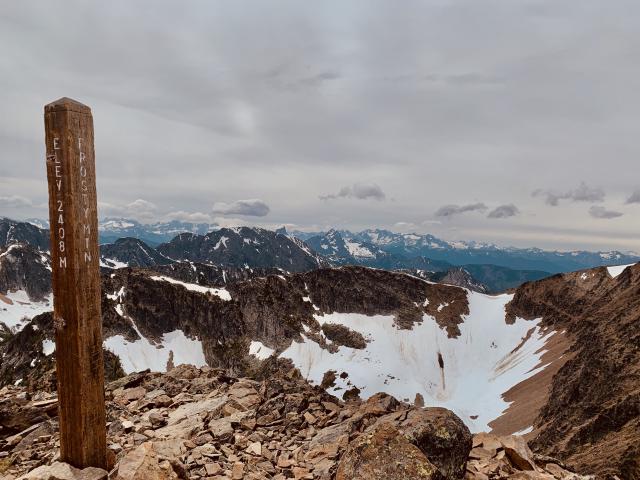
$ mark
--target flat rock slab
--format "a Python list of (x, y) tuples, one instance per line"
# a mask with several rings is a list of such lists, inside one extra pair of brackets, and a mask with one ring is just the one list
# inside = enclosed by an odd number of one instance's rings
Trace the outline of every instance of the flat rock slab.
[(78, 469), (68, 464), (60, 462), (56, 462), (50, 465), (43, 465), (24, 475), (18, 478), (18, 480), (107, 480), (108, 472), (102, 469), (91, 467), (84, 469)]

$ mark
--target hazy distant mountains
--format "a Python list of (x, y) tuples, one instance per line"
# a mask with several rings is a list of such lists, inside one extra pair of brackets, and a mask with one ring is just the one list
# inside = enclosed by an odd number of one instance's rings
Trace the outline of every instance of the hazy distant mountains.
[[(453, 268), (461, 267), (479, 284), (486, 286), (488, 291), (500, 291), (556, 273), (617, 264), (629, 264), (638, 261), (640, 257), (616, 251), (606, 252), (591, 252), (585, 251), (559, 252), (537, 249), (505, 248), (490, 244), (471, 242), (448, 242), (428, 234), (402, 234), (380, 229), (355, 232), (339, 230), (317, 233), (288, 232), (283, 228), (276, 231), (248, 227), (211, 229), (211, 225), (177, 222), (143, 224), (133, 220), (110, 218), (99, 222), (103, 265), (116, 268), (125, 265), (147, 267), (167, 264), (183, 260), (227, 267), (278, 269), (292, 272), (306, 271), (324, 266), (358, 265), (389, 270), (404, 270), (435, 281), (451, 270), (453, 278), (463, 278), (465, 274), (453, 272)], [(48, 250), (48, 231), (36, 227), (39, 221), (19, 222), (0, 218), (0, 246), (21, 241), (29, 243), (43, 250)]]
[(628, 264), (640, 260), (639, 256), (616, 251), (604, 252), (575, 251), (569, 252), (547, 251), (536, 248), (527, 248), (501, 247), (491, 244), (472, 242), (448, 242), (437, 238), (429, 234), (403, 234), (377, 229), (355, 233), (345, 230), (327, 232), (313, 235), (293, 233), (306, 241), (321, 254), (327, 256), (336, 262), (343, 258), (349, 264), (353, 258), (361, 262), (387, 254), (394, 255), (408, 259), (420, 257), (429, 258), (432, 262), (443, 261), (453, 265), (494, 265), (519, 270), (534, 270), (553, 273), (557, 273), (615, 264)]
[[(163, 222), (151, 224), (143, 224), (135, 220), (122, 218), (109, 217), (99, 221), (99, 237), (100, 243), (113, 243), (118, 239), (127, 237), (139, 239), (152, 246), (156, 246), (162, 243), (170, 241), (176, 236), (182, 233), (192, 233), (200, 235), (204, 235), (213, 230), (215, 226), (205, 223), (193, 223), (177, 221)], [(25, 222), (43, 229), (48, 229), (48, 221), (39, 219), (28, 219)]]
[(156, 246), (162, 243), (168, 242), (181, 233), (192, 233), (198, 235), (205, 235), (213, 229), (213, 226), (206, 223), (192, 223), (177, 221), (155, 223), (153, 224), (142, 224), (134, 220), (119, 218), (107, 218), (99, 222), (100, 243), (111, 243), (119, 238), (128, 237), (140, 239), (152, 246)]

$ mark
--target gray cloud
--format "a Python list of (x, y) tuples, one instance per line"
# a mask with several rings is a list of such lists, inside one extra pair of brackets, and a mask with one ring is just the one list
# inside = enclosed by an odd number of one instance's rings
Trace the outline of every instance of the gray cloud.
[(376, 184), (356, 183), (351, 186), (342, 187), (338, 193), (318, 196), (322, 200), (327, 200), (341, 198), (353, 198), (362, 200), (373, 199), (380, 201), (384, 200), (386, 196), (380, 186)]
[(581, 184), (575, 189), (564, 192), (560, 192), (549, 190), (540, 189), (536, 190), (532, 193), (532, 196), (537, 197), (545, 197), (545, 203), (551, 206), (558, 206), (561, 200), (568, 200), (576, 202), (602, 202), (605, 198), (605, 193), (602, 189), (589, 187), (585, 182), (581, 182)]
[(230, 203), (219, 202), (214, 204), (212, 208), (212, 213), (223, 215), (239, 215), (246, 216), (265, 217), (270, 211), (270, 207), (263, 201), (259, 199), (248, 199), (246, 200), (240, 200)]
[(623, 216), (623, 213), (615, 211), (609, 210), (601, 206), (593, 206), (589, 209), (589, 213), (593, 218), (602, 219), (610, 219), (617, 218)]
[(446, 205), (439, 208), (434, 214), (437, 217), (445, 217), (450, 218), (456, 215), (468, 212), (479, 211), (487, 211), (487, 206), (483, 203), (477, 203), (473, 204), (469, 204), (460, 206), (458, 205)]
[[(544, 202), (570, 204), (567, 191), (582, 181), (624, 201), (639, 185), (630, 173), (637, 169), (637, 134), (628, 121), (638, 115), (640, 69), (632, 67), (640, 54), (640, 43), (632, 41), (640, 28), (640, 1), (620, 0), (602, 9), (599, 0), (506, 2), (498, 0), (452, 2), (407, 0), (406, 9), (387, 1), (354, 2), (282, 0), (282, 9), (254, 0), (245, 2), (192, 0), (187, 8), (172, 0), (88, 2), (63, 0), (56, 2), (4, 1), (0, 18), (0, 101), (8, 115), (0, 115), (0, 195), (31, 198), (33, 207), (0, 206), (0, 214), (15, 217), (46, 217), (47, 184), (43, 161), (42, 106), (66, 94), (93, 107), (99, 201), (119, 209), (141, 198), (158, 207), (134, 211), (159, 220), (164, 216), (207, 218), (220, 222), (295, 224), (302, 228), (390, 228), (399, 221), (415, 224), (418, 231), (452, 239), (569, 249), (580, 247), (640, 250), (640, 209), (625, 208), (625, 222), (607, 222), (575, 213), (598, 202), (598, 195), (571, 192), (582, 200), (566, 208), (546, 208)], [(454, 222), (424, 223), (425, 215), (447, 202), (459, 205), (469, 199), (507, 199), (529, 214), (518, 222), (487, 221), (485, 214), (460, 214)], [(215, 201), (260, 198), (271, 208), (269, 215), (216, 219), (210, 207)], [(387, 202), (347, 201), (338, 189), (362, 178), (382, 185)], [(533, 199), (530, 192), (540, 186), (559, 190)], [(344, 200), (320, 202), (318, 193)]]
[(499, 219), (511, 217), (519, 215), (520, 211), (514, 204), (509, 204), (505, 205), (501, 205), (490, 212), (486, 217), (494, 219)]
[(631, 204), (640, 203), (640, 189), (634, 191), (627, 199), (625, 203), (627, 204)]
[(328, 71), (302, 78), (298, 82), (299, 84), (304, 85), (311, 86), (315, 86), (331, 81), (336, 80), (340, 78), (340, 74), (336, 72)]
[(14, 208), (18, 208), (31, 207), (33, 204), (31, 200), (25, 197), (17, 195), (13, 195), (9, 196), (0, 196), (0, 207)]

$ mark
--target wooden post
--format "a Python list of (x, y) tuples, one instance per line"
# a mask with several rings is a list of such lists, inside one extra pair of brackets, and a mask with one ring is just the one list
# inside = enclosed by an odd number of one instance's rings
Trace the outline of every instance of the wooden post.
[(48, 182), (56, 354), (61, 454), (61, 460), (79, 468), (92, 467), (106, 468), (106, 440), (101, 305), (93, 122), (90, 108), (71, 99), (63, 98), (45, 106), (46, 160)]

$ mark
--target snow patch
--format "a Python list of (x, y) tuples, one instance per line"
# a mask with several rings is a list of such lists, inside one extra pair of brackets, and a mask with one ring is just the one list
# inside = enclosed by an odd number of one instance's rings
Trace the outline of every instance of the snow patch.
[(354, 257), (367, 258), (374, 258), (375, 254), (365, 247), (358, 243), (345, 240), (345, 245), (350, 254)]
[(223, 248), (227, 248), (227, 242), (229, 239), (228, 237), (224, 236), (222, 236), (219, 240), (214, 247), (214, 250), (217, 250), (221, 247), (219, 246), (223, 246)]
[(129, 266), (127, 263), (119, 261), (120, 260), (110, 258), (102, 257), (101, 257), (99, 262), (101, 267), (109, 268), (112, 269), (116, 269), (125, 268)]
[(53, 309), (53, 294), (48, 295), (43, 302), (35, 302), (30, 299), (26, 291), (22, 290), (18, 290), (14, 292), (9, 292), (5, 295), (0, 295), (0, 323), (4, 323), (9, 329), (15, 332), (22, 330), (29, 320), (38, 315)]
[(226, 301), (230, 301), (232, 298), (230, 293), (224, 288), (213, 288), (202, 286), (197, 284), (187, 283), (174, 279), (170, 277), (162, 276), (151, 276), (150, 279), (157, 281), (164, 281), (169, 283), (181, 285), (188, 290), (197, 292), (202, 293), (210, 293)]
[(626, 265), (622, 265), (614, 266), (607, 267), (608, 272), (609, 274), (612, 278), (616, 278), (618, 276), (628, 267), (635, 265), (636, 264), (630, 264)]
[(55, 342), (49, 339), (45, 339), (42, 343), (42, 352), (45, 356), (49, 356), (55, 352)]
[(258, 341), (251, 341), (249, 349), (249, 354), (257, 357), (258, 359), (263, 360), (271, 356), (275, 351)]
[(518, 435), (520, 436), (525, 435), (532, 432), (533, 430), (533, 426), (529, 426), (529, 427), (514, 433), (511, 435)]

